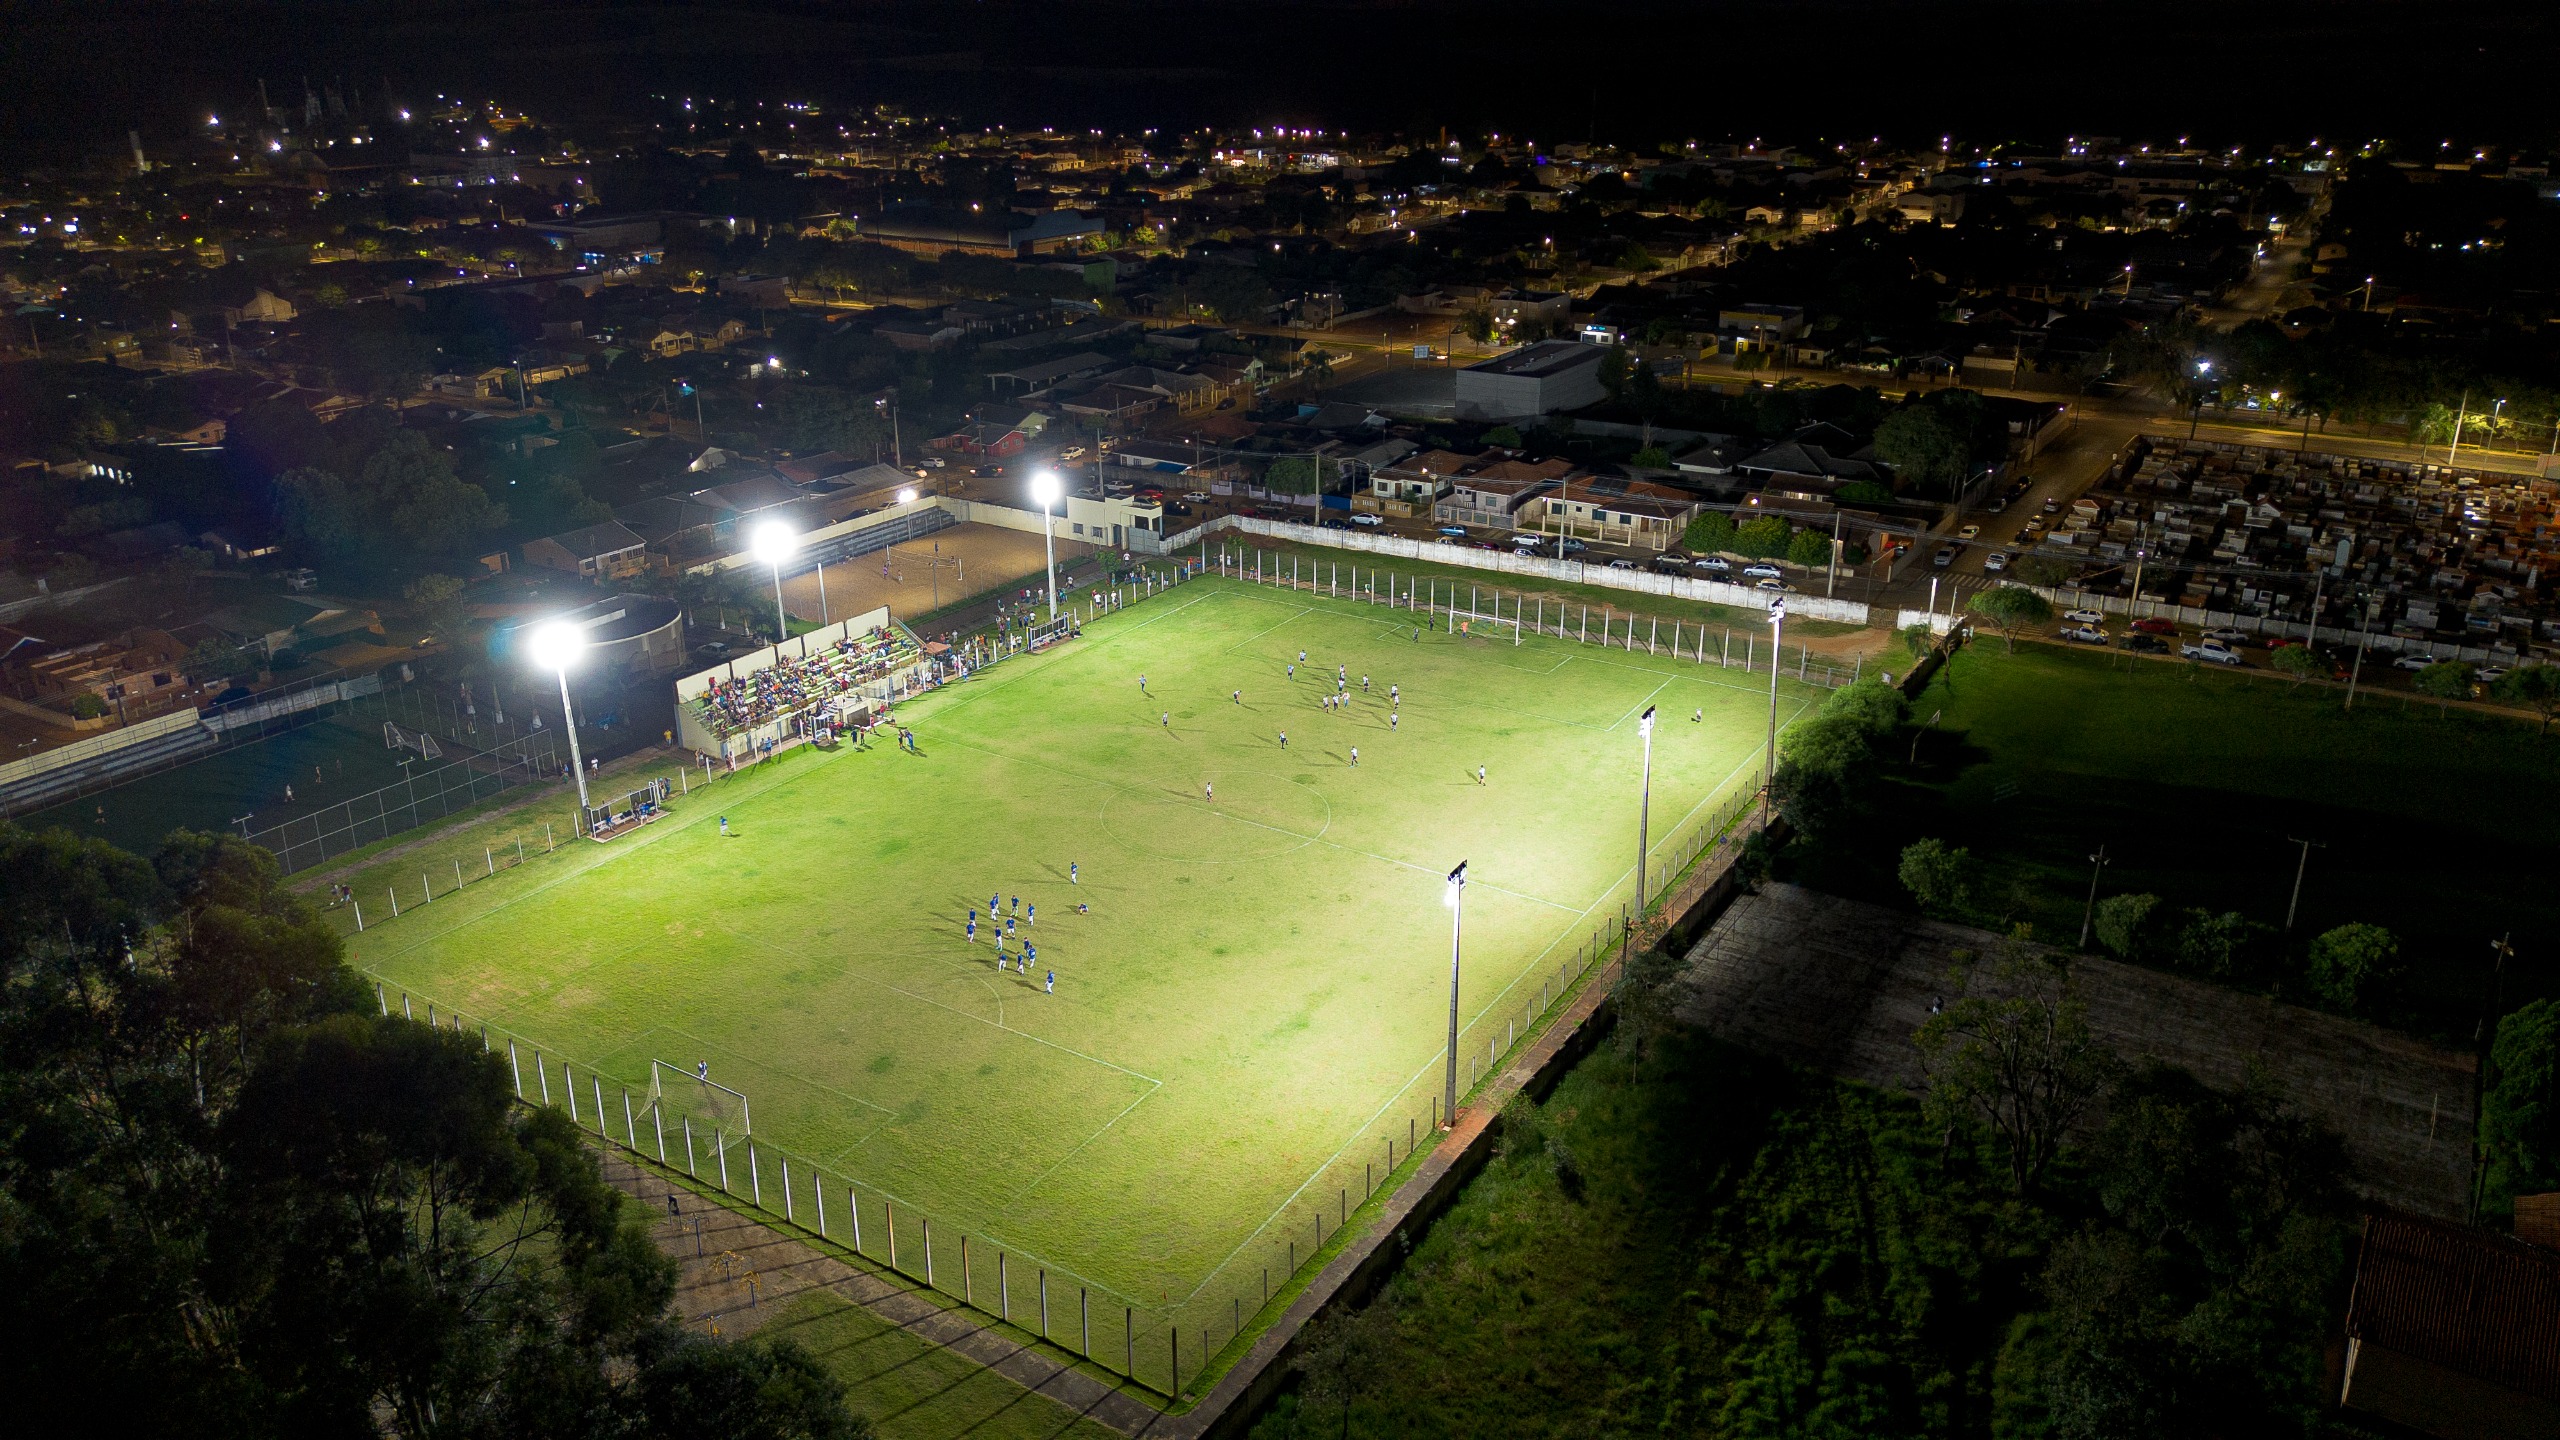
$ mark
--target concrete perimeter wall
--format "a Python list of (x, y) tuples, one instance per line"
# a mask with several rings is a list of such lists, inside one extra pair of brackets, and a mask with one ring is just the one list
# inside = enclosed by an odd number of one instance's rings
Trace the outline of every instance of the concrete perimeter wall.
[[(1341, 530), (1247, 516), (1226, 515), (1166, 538), (1166, 554), (1194, 545), (1218, 533), (1232, 531), (1298, 543), (1569, 584), (1582, 585), (1764, 611), (1772, 594), (1741, 584), (1590, 565), (1579, 561), (1527, 556), (1460, 545), (1440, 545), (1397, 536)], [(1788, 616), (1865, 626), (1871, 622), (1871, 608), (1864, 603), (1789, 592), (1786, 596)]]

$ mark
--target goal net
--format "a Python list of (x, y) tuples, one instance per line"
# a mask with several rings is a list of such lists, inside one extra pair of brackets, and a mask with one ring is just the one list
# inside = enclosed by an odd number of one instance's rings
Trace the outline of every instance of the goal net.
[(442, 750), (434, 736), (423, 731), (407, 731), (394, 722), (386, 720), (383, 724), (384, 739), (387, 749), (415, 749), (422, 757), (431, 759), (442, 758)]
[(1068, 638), (1073, 634), (1076, 623), (1071, 617), (1063, 614), (1057, 619), (1039, 622), (1030, 629), (1028, 636), (1028, 648), (1035, 651), (1045, 648), (1049, 645)]
[(1483, 634), (1498, 638), (1503, 633), (1509, 633), (1517, 646), (1521, 642), (1522, 622), (1517, 614), (1507, 615), (1480, 612), (1452, 607), (1448, 612), (1450, 633), (1469, 636)]

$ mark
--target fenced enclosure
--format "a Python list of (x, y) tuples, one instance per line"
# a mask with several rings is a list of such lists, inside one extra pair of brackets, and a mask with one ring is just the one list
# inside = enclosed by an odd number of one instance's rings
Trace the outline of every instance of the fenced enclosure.
[[(505, 1055), (516, 1095), (525, 1103), (559, 1109), (598, 1141), (684, 1177), (822, 1243), (833, 1244), (1164, 1396), (1193, 1395), (1234, 1361), (1360, 1223), (1364, 1208), (1390, 1191), (1440, 1139), (1440, 1087), (1445, 1055), (1385, 1106), (1187, 1295), (1150, 1302), (1093, 1281), (1049, 1257), (1003, 1244), (753, 1132), (750, 1097), (698, 1067), (652, 1058), (645, 1076), (617, 1075), (543, 1049), (525, 1036), (376, 983), (381, 1012), (479, 1037), (484, 1049)], [(1639, 909), (1630, 897), (1461, 1028), (1458, 1045), (1461, 1106), (1554, 1021), (1596, 969), (1622, 950)], [(1703, 802), (1699, 818), (1650, 849), (1654, 896), (1668, 892), (1695, 863), (1725, 840), (1758, 799), (1757, 786), (1743, 785)]]
[[(427, 823), (470, 808), (524, 784), (564, 774), (548, 731), (536, 731), (488, 753), (466, 753), (461, 759), (410, 773), (398, 782), (260, 830), (250, 831), (245, 838), (274, 852), (286, 874), (297, 872)], [(422, 732), (408, 732), (432, 747), (437, 743)]]

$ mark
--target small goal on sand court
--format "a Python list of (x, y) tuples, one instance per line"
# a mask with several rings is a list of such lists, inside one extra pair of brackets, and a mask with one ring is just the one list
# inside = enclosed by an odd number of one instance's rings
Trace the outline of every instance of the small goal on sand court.
[(1470, 635), (1480, 632), (1489, 632), (1497, 636), (1504, 628), (1510, 630), (1516, 647), (1522, 641), (1522, 622), (1517, 614), (1507, 615), (1452, 608), (1446, 612), (1451, 634)]
[(382, 725), (386, 749), (409, 749), (417, 751), (422, 758), (433, 759), (441, 758), (443, 751), (434, 736), (422, 730), (410, 731), (387, 719)]

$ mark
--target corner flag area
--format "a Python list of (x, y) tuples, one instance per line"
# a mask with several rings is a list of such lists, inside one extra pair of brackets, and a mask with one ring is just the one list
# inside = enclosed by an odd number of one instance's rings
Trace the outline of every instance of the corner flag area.
[[(1650, 833), (1657, 886), (1707, 823), (1757, 788), (1772, 699), (1764, 643), (1758, 672), (1535, 636), (1448, 635), (1412, 612), (1209, 578), (1093, 621), (1077, 641), (1004, 662), (895, 710), (917, 745), (800, 751), (677, 799), (661, 824), (609, 846), (577, 846), (371, 926), (348, 942), (355, 964), (390, 987), (515, 1041), (530, 1094), (534, 1046), (592, 1129), (599, 1097), (616, 1141), (658, 1075), (705, 1075), (750, 1103), (766, 1209), (788, 1157), (798, 1222), (808, 1227), (818, 1178), (830, 1236), (845, 1242), (858, 1204), (866, 1253), (881, 1254), (892, 1205), (901, 1267), (920, 1275), (921, 1222), (930, 1220), (938, 1287), (1027, 1325), (1036, 1272), (1048, 1288), (1048, 1334), (1075, 1348), (1081, 1289), (1096, 1359), (1144, 1347), (1151, 1327), (1179, 1326), (1183, 1378), (1233, 1335), (1333, 1229), (1429, 1133), (1445, 1057), (1452, 929), (1443, 877), (1464, 859), (1461, 1092), (1633, 895), (1644, 709), (1656, 705)], [(749, 1189), (738, 1138), (696, 1117), (699, 1174), (724, 1144), (734, 1193)], [(1777, 682), (1781, 726), (1823, 693), (1787, 674)], [(1163, 1340), (1139, 1370), (1164, 1374)]]

